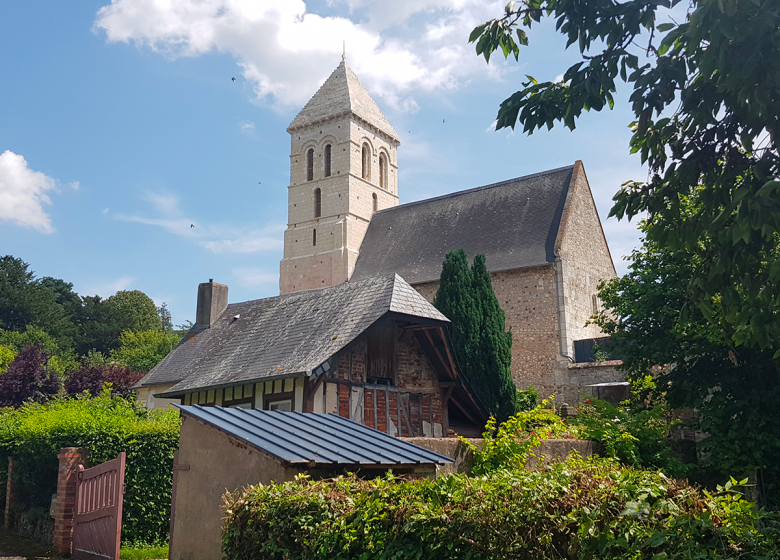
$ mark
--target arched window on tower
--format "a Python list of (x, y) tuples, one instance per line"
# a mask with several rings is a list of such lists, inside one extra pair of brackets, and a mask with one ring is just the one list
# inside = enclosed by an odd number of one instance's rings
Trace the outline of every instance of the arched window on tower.
[(378, 209), (378, 198), (375, 192), (372, 196), (373, 198), (373, 210), (375, 213)]
[(314, 177), (314, 149), (309, 149), (307, 153), (307, 180), (312, 181)]
[(387, 190), (388, 189), (387, 170), (387, 158), (385, 154), (381, 152), (379, 159), (379, 177), (380, 187)]
[(332, 146), (329, 144), (325, 146), (324, 163), (324, 176), (327, 177), (331, 176), (331, 164)]
[(316, 229), (313, 229), (313, 238), (312, 236), (313, 242), (313, 246), (316, 246), (317, 242), (317, 233)]
[(314, 192), (314, 217), (317, 218), (321, 217), (321, 189), (317, 188)]
[(362, 171), (361, 175), (363, 179), (370, 180), (370, 176), (371, 152), (370, 148), (367, 144), (363, 144), (362, 151)]

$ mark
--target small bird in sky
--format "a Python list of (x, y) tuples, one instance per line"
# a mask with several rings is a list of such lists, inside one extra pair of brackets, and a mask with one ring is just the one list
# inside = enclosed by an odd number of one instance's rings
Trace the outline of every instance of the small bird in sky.
[(234, 82), (237, 80), (235, 79), (237, 78), (233, 77), (230, 79)]
[(445, 120), (444, 118), (442, 122), (443, 122), (444, 124)]
[(258, 181), (258, 184), (262, 184), (261, 180), (259, 183)]
[(189, 227), (194, 228), (195, 227), (194, 224), (190, 224), (192, 225)]

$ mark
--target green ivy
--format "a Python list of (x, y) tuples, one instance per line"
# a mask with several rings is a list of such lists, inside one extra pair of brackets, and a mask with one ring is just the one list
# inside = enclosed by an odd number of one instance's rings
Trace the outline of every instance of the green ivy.
[(482, 476), (454, 475), (429, 479), (405, 480), (390, 475), (367, 481), (352, 475), (319, 482), (303, 477), (281, 485), (255, 485), (235, 495), (227, 494), (222, 546), (226, 560), (429, 560), (556, 559), (688, 560), (763, 559), (778, 558), (780, 547), (776, 516), (755, 511), (752, 504), (741, 499), (735, 480), (711, 494), (659, 473), (619, 466), (613, 459), (572, 459), (537, 470), (501, 469)]
[(7, 465), (7, 456), (15, 456), (19, 478), (28, 507), (48, 507), (51, 497), (56, 491), (59, 450), (64, 447), (81, 447), (88, 451), (90, 464), (97, 464), (114, 458), (122, 451), (127, 453), (123, 521), (123, 541), (149, 543), (166, 542), (169, 528), (173, 454), (178, 447), (180, 424), (178, 412), (172, 409), (148, 411), (123, 398), (114, 397), (106, 390), (100, 396), (58, 399), (44, 405), (26, 404), (17, 410), (5, 409), (0, 414), (0, 465)]

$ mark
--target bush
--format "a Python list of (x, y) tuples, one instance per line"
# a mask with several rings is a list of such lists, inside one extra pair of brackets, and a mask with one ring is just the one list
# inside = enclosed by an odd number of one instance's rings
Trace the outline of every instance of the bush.
[(109, 383), (113, 393), (122, 396), (129, 396), (131, 392), (131, 387), (137, 383), (143, 376), (142, 372), (136, 371), (124, 365), (115, 363), (103, 365), (92, 364), (88, 359), (83, 359), (79, 369), (69, 372), (64, 387), (69, 394), (74, 395), (87, 391), (93, 394), (99, 393), (105, 384)]
[(524, 412), (532, 410), (536, 408), (538, 404), (539, 396), (538, 390), (530, 384), (526, 390), (517, 390), (516, 401), (516, 412)]
[(390, 475), (369, 481), (352, 475), (326, 481), (312, 481), (302, 477), (282, 485), (252, 486), (239, 495), (226, 494), (223, 552), (227, 560), (332, 560), (404, 560), (581, 559), (696, 559), (777, 558), (780, 551), (778, 532), (765, 528), (778, 518), (754, 510), (731, 484), (712, 495), (658, 473), (622, 467), (611, 459), (570, 460), (535, 471), (501, 469), (488, 476), (451, 475), (433, 480), (401, 480)]
[(547, 407), (551, 402), (546, 399), (532, 410), (518, 413), (499, 425), (492, 416), (485, 427), (481, 449), (462, 438), (463, 442), (472, 450), (474, 457), (473, 474), (482, 474), (499, 469), (515, 469), (524, 467), (528, 456), (533, 448), (538, 447), (543, 440), (554, 438), (560, 439), (575, 438), (576, 428), (567, 426), (554, 410)]
[(35, 345), (26, 344), (16, 355), (6, 371), (0, 376), (0, 406), (11, 407), (17, 407), (26, 402), (44, 402), (58, 393), (62, 385), (62, 381), (57, 373), (49, 364), (51, 355), (41, 344)]
[(17, 410), (7, 409), (0, 414), (0, 465), (7, 465), (7, 455), (15, 456), (22, 490), (28, 507), (48, 507), (51, 496), (55, 492), (58, 466), (57, 454), (62, 447), (80, 447), (88, 450), (90, 464), (95, 465), (114, 458), (122, 451), (127, 453), (126, 473), (123, 515), (123, 540), (130, 542), (157, 543), (165, 541), (169, 530), (173, 453), (178, 447), (180, 424), (178, 412), (170, 409), (148, 411), (136, 407), (133, 402), (104, 392), (96, 397), (61, 398), (44, 405), (26, 404)]

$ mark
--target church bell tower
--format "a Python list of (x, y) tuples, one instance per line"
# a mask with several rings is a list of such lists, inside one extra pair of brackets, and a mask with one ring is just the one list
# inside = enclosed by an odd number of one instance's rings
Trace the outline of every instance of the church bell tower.
[(284, 256), (280, 264), (280, 293), (284, 294), (336, 285), (348, 280), (353, 272), (361, 243), (373, 212), (398, 205), (397, 152), (401, 140), (344, 59), (287, 128), (291, 136), (291, 169), (288, 190), (288, 225), (284, 235)]

